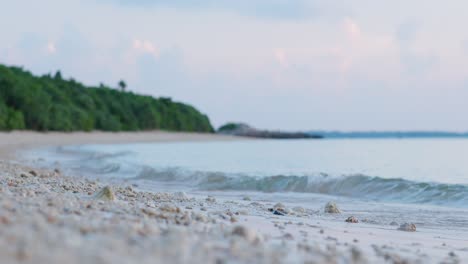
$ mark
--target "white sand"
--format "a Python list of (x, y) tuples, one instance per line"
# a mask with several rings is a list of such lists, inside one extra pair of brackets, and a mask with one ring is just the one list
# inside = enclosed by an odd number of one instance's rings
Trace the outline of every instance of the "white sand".
[[(461, 263), (468, 260), (468, 239), (455, 232), (418, 228), (416, 232), (399, 231), (396, 226), (373, 225), (368, 223), (347, 223), (343, 221), (352, 214), (344, 210), (341, 214), (325, 214), (322, 208), (297, 208), (293, 211), (293, 205), (284, 204), (287, 215), (282, 216), (275, 215), (267, 209), (274, 207), (273, 203), (259, 201), (235, 200), (224, 197), (203, 197), (182, 193), (147, 193), (136, 190), (131, 186), (112, 186), (116, 196), (114, 202), (95, 199), (95, 195), (106, 183), (63, 175), (59, 172), (47, 171), (15, 164), (12, 161), (0, 162), (0, 263), (385, 263)], [(41, 134), (30, 132), (15, 132), (0, 135), (0, 154), (5, 159), (14, 159), (16, 150), (41, 146), (71, 144), (223, 140), (239, 140), (239, 138), (201, 134), (156, 132), (128, 133), (77, 133), (69, 134), (57, 133)]]

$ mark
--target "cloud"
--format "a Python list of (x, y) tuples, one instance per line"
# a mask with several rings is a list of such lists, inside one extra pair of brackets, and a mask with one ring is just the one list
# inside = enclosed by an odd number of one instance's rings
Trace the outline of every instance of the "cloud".
[(286, 53), (284, 49), (275, 49), (274, 52), (274, 57), (277, 62), (282, 66), (284, 67), (288, 67), (287, 57)]
[(160, 53), (159, 49), (152, 42), (147, 40), (143, 40), (135, 39), (133, 42), (133, 49), (138, 52), (151, 54), (152, 55), (157, 58), (159, 57)]
[(358, 38), (361, 34), (361, 30), (358, 24), (352, 19), (348, 17), (344, 19), (344, 25), (345, 31), (349, 37), (353, 39)]
[(344, 0), (334, 1), (331, 3), (327, 1), (313, 0), (239, 0), (235, 1), (227, 0), (141, 0), (95, 0), (99, 2), (112, 2), (130, 6), (159, 7), (196, 10), (216, 9), (236, 13), (245, 16), (270, 19), (287, 19), (287, 20), (316, 18), (323, 16), (342, 16), (349, 13), (349, 9)]
[(56, 53), (57, 50), (56, 47), (55, 43), (53, 41), (49, 41), (47, 44), (47, 51), (49, 54), (53, 54)]

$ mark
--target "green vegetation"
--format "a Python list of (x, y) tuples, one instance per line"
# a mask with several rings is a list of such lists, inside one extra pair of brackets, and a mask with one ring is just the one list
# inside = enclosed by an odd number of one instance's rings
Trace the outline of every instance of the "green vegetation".
[(242, 123), (236, 123), (231, 122), (227, 123), (218, 128), (218, 132), (221, 133), (233, 132), (234, 131), (243, 130), (252, 129), (249, 125)]
[(24, 129), (44, 131), (90, 131), (94, 130), (111, 131), (131, 131), (160, 129), (164, 130), (181, 131), (214, 132), (207, 116), (201, 113), (193, 107), (182, 103), (174, 102), (169, 98), (155, 98), (148, 96), (137, 95), (131, 92), (125, 92), (126, 85), (124, 81), (119, 82), (120, 90), (112, 89), (101, 84), (99, 87), (86, 87), (72, 79), (65, 81), (59, 71), (54, 76), (48, 75), (37, 77), (20, 68), (0, 65), (0, 130), (11, 130)]

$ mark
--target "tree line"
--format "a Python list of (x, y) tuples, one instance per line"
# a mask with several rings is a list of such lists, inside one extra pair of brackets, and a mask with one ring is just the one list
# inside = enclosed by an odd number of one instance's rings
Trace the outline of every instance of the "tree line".
[(208, 117), (189, 105), (172, 101), (171, 98), (145, 96), (125, 91), (125, 82), (118, 83), (122, 90), (113, 89), (102, 84), (98, 87), (87, 87), (73, 79), (65, 80), (59, 71), (54, 75), (35, 76), (19, 67), (8, 67), (0, 64), (0, 130), (20, 130), (25, 129), (43, 131), (90, 131), (94, 130), (111, 131), (132, 131), (157, 129), (175, 131), (214, 132)]

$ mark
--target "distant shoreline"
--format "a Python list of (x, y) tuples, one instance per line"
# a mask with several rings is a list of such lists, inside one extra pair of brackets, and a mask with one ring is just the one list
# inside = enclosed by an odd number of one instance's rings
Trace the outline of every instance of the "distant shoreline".
[(207, 133), (177, 132), (159, 131), (131, 132), (101, 132), (97, 131), (91, 132), (53, 132), (17, 131), (11, 132), (0, 132), (0, 159), (14, 160), (17, 158), (16, 153), (18, 151), (34, 148), (49, 146), (74, 145), (87, 144), (115, 144), (165, 142), (198, 142), (221, 141), (250, 140), (242, 137)]
[(415, 138), (413, 139), (422, 138), (468, 138), (468, 132), (456, 132), (434, 131), (388, 131), (376, 132), (372, 131), (354, 132), (328, 131), (309, 131), (308, 134), (315, 135), (319, 135), (327, 139), (384, 139)]
[(398, 130), (390, 131), (351, 131), (329, 130), (290, 131), (280, 130), (259, 129), (249, 125), (249, 124), (238, 122), (230, 122), (219, 127), (216, 133), (219, 134), (258, 138), (281, 139), (382, 139), (389, 138), (387, 139), (412, 138), (468, 138), (468, 132), (435, 131), (416, 131), (396, 131)]

